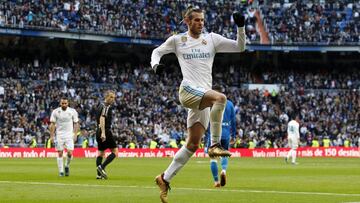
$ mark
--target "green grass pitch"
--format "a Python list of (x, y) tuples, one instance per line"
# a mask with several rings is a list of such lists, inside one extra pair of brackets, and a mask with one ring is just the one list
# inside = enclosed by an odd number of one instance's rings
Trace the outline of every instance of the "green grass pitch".
[[(192, 158), (189, 162), (171, 182), (172, 189), (169, 194), (169, 202), (221, 203), (226, 202), (237, 202), (252, 203), (269, 202), (273, 203), (286, 202), (296, 203), (305, 202), (323, 203), (340, 202), (360, 202), (360, 159), (356, 158), (298, 158), (300, 164), (295, 166), (284, 163), (284, 159), (270, 158), (234, 158), (229, 160), (228, 181), (225, 187), (218, 189), (213, 188), (213, 183), (208, 158)], [(108, 166), (107, 171), (109, 176), (109, 180), (96, 180), (95, 159), (72, 159), (70, 177), (58, 177), (56, 159), (1, 159), (0, 161), (0, 202), (19, 202), (23, 203), (32, 202), (36, 203), (45, 202), (80, 202), (89, 203), (118, 202), (125, 203), (148, 202), (160, 202), (158, 189), (154, 182), (154, 177), (165, 169), (172, 160), (168, 158), (118, 158)]]

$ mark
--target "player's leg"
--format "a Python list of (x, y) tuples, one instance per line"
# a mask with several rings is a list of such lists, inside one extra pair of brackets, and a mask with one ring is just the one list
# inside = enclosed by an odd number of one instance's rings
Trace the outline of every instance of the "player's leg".
[(214, 187), (220, 187), (220, 184), (218, 174), (218, 169), (217, 160), (215, 159), (210, 159), (210, 167), (212, 174), (214, 182)]
[(228, 165), (228, 159), (230, 158), (226, 157), (221, 157), (221, 164), (222, 172), (226, 173), (226, 172)]
[(210, 157), (223, 156), (230, 156), (231, 154), (227, 151), (222, 149), (219, 145), (219, 140), (221, 133), (221, 126), (224, 109), (225, 109), (226, 100), (226, 96), (213, 90), (205, 90), (204, 88), (200, 88), (189, 86), (180, 86), (179, 93), (179, 99), (181, 103), (184, 107), (189, 108), (193, 110), (199, 110), (205, 109), (212, 106), (209, 116), (210, 121), (211, 125), (210, 132), (211, 130), (211, 138), (213, 145), (209, 149), (208, 154)]
[(188, 137), (186, 145), (180, 148), (180, 150), (176, 153), (172, 162), (169, 167), (165, 170), (164, 175), (164, 179), (168, 182), (172, 181), (171, 180), (177, 173), (187, 162), (198, 148), (202, 137), (205, 131), (204, 127), (199, 122), (197, 123), (196, 123), (188, 129), (189, 136)]
[[(221, 157), (221, 166), (222, 170), (220, 174), (220, 184), (221, 186), (225, 186), (226, 184), (226, 173), (228, 166), (228, 159), (230, 158), (226, 157)], [(221, 139), (221, 145), (225, 150), (229, 150), (230, 146), (230, 140), (228, 139)]]
[(292, 156), (293, 152), (293, 151), (291, 148), (288, 152), (288, 153), (285, 159), (285, 161), (287, 164)]
[[(217, 159), (211, 158), (210, 161), (210, 169), (213, 177), (214, 183), (214, 187), (220, 187), (220, 185), (218, 173), (218, 168)], [(210, 148), (211, 144), (211, 138), (210, 134), (206, 134), (205, 139), (204, 137), (205, 147), (205, 153), (208, 153), (208, 149)]]
[(57, 164), (58, 166), (59, 176), (64, 176), (64, 166), (63, 155), (63, 151), (58, 151)]
[(296, 152), (297, 154), (296, 149), (293, 149), (292, 152), (292, 164), (296, 164), (294, 165), (298, 164), (296, 161), (296, 155), (297, 157)]
[(106, 172), (104, 171), (107, 165), (111, 163), (116, 157), (118, 153), (118, 149), (115, 141), (112, 135), (112, 133), (111, 131), (107, 131), (106, 134), (106, 142), (105, 140), (106, 146), (108, 149), (109, 147), (111, 151), (110, 155), (107, 156), (105, 160), (101, 165), (101, 169), (102, 168), (104, 173)]
[(297, 149), (298, 145), (297, 141), (294, 141), (292, 147), (292, 164), (297, 165), (298, 163), (296, 161), (297, 153)]
[(105, 170), (106, 166), (112, 162), (116, 157), (116, 156), (118, 153), (118, 148), (116, 147), (114, 148), (109, 149), (111, 150), (111, 151), (110, 155), (108, 155), (104, 162), (101, 165), (104, 170)]
[(64, 140), (59, 138), (56, 138), (55, 146), (55, 150), (56, 149), (58, 153), (56, 154), (58, 155), (57, 158), (57, 163), (59, 174), (59, 176), (64, 176), (64, 165), (63, 156), (64, 144)]
[(170, 188), (170, 182), (171, 180), (189, 160), (193, 154), (198, 148), (202, 137), (205, 131), (204, 127), (199, 121), (191, 126), (188, 130), (188, 137), (186, 145), (180, 148), (179, 151), (175, 155), (171, 163), (164, 173), (159, 175), (155, 179), (155, 181), (158, 186), (160, 190), (160, 198), (163, 203), (167, 203), (167, 194)]
[[(98, 154), (96, 158), (96, 165), (97, 175), (96, 179), (102, 179), (106, 177), (107, 177), (105, 172), (101, 167), (103, 159), (105, 156), (105, 151), (107, 148), (106, 143), (101, 140), (100, 136), (100, 132), (101, 131), (97, 130), (96, 135), (96, 140), (98, 144)], [(101, 174), (104, 173), (105, 177)]]
[(285, 157), (285, 161), (287, 164), (289, 160), (292, 155), (292, 141), (289, 137), (288, 139), (288, 146), (290, 149), (288, 152), (287, 156)]
[[(98, 150), (98, 154), (96, 158), (97, 175), (96, 179), (103, 179), (102, 172), (101, 174), (102, 170), (101, 172), (102, 168), (101, 167), (102, 161), (105, 155), (105, 151), (104, 150), (100, 150), (100, 147)], [(100, 165), (100, 169), (99, 167)]]
[(67, 150), (67, 154), (65, 164), (65, 176), (69, 176), (70, 172), (70, 163), (72, 159), (72, 156), (74, 148), (74, 143), (73, 138), (68, 138), (65, 143), (65, 146)]
[(227, 99), (225, 95), (216, 91), (212, 90), (210, 90), (205, 93), (199, 106), (199, 109), (203, 109), (209, 107), (211, 107), (210, 118), (210, 128), (212, 145), (219, 143), (222, 130), (222, 125), (223, 115), (225, 108)]

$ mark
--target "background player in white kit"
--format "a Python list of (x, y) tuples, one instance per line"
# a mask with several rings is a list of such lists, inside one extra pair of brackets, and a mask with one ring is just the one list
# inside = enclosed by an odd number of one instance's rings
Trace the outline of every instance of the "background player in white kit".
[(245, 30), (244, 26), (245, 18), (239, 13), (233, 13), (234, 22), (238, 25), (237, 36), (237, 41), (228, 39), (214, 33), (202, 33), (204, 25), (204, 12), (198, 8), (189, 7), (184, 16), (184, 20), (188, 28), (188, 32), (171, 36), (160, 46), (153, 50), (151, 58), (151, 67), (157, 72), (164, 66), (159, 63), (162, 56), (169, 53), (175, 53), (178, 59), (181, 69), (183, 77), (179, 90), (179, 99), (182, 105), (188, 109), (187, 125), (188, 133), (187, 143), (176, 153), (172, 162), (163, 174), (157, 176), (155, 180), (160, 189), (160, 198), (162, 202), (167, 202), (167, 195), (170, 181), (187, 162), (189, 159), (198, 148), (202, 137), (210, 122), (211, 142), (212, 144), (208, 151), (209, 157), (226, 156), (231, 156), (230, 152), (222, 148), (219, 143), (220, 139), (223, 114), (227, 100), (224, 94), (212, 90), (212, 67), (215, 54), (219, 52), (241, 52), (245, 50)]
[[(72, 153), (74, 149), (74, 142), (76, 138), (79, 127), (78, 122), (78, 114), (74, 108), (68, 107), (69, 103), (67, 98), (62, 98), (60, 102), (61, 106), (52, 111), (50, 119), (51, 124), (50, 125), (50, 139), (55, 142), (55, 147), (58, 153), (57, 162), (58, 167), (59, 171), (59, 176), (69, 176), (69, 165), (72, 158)], [(65, 165), (65, 174), (64, 170), (63, 151), (65, 147), (67, 149), (67, 153)], [(56, 134), (56, 138), (54, 139), (55, 134)], [(56, 128), (56, 133), (54, 132)]]
[(300, 135), (299, 131), (300, 125), (300, 120), (298, 116), (296, 116), (295, 120), (291, 120), (288, 124), (287, 131), (288, 147), (292, 148), (289, 150), (287, 157), (285, 157), (286, 164), (288, 161), (290, 158), (290, 157), (292, 158), (291, 163), (295, 165), (297, 165), (296, 158), (297, 154), (296, 156), (297, 151), (296, 151), (300, 142)]

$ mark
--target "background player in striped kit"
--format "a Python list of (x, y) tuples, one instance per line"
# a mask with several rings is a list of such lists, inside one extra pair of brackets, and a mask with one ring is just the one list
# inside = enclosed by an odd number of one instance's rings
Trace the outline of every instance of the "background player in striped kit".
[[(112, 124), (113, 112), (113, 104), (115, 101), (115, 93), (112, 91), (107, 91), (105, 94), (105, 99), (104, 103), (99, 104), (96, 114), (97, 123), (98, 125), (96, 133), (96, 139), (98, 143), (98, 155), (96, 159), (97, 173), (97, 179), (106, 179), (108, 178), (107, 174), (105, 170), (106, 166), (112, 162), (116, 157), (118, 152), (118, 148), (113, 136), (111, 129)], [(105, 150), (109, 148), (112, 154), (108, 155), (104, 162), (101, 162), (105, 156)]]

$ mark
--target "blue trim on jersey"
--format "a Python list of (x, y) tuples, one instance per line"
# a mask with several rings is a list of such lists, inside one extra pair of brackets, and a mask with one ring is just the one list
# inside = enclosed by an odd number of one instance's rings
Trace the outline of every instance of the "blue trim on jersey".
[(205, 93), (198, 90), (194, 89), (189, 86), (184, 86), (184, 90), (185, 90), (190, 93), (196, 96), (198, 96), (202, 97)]

